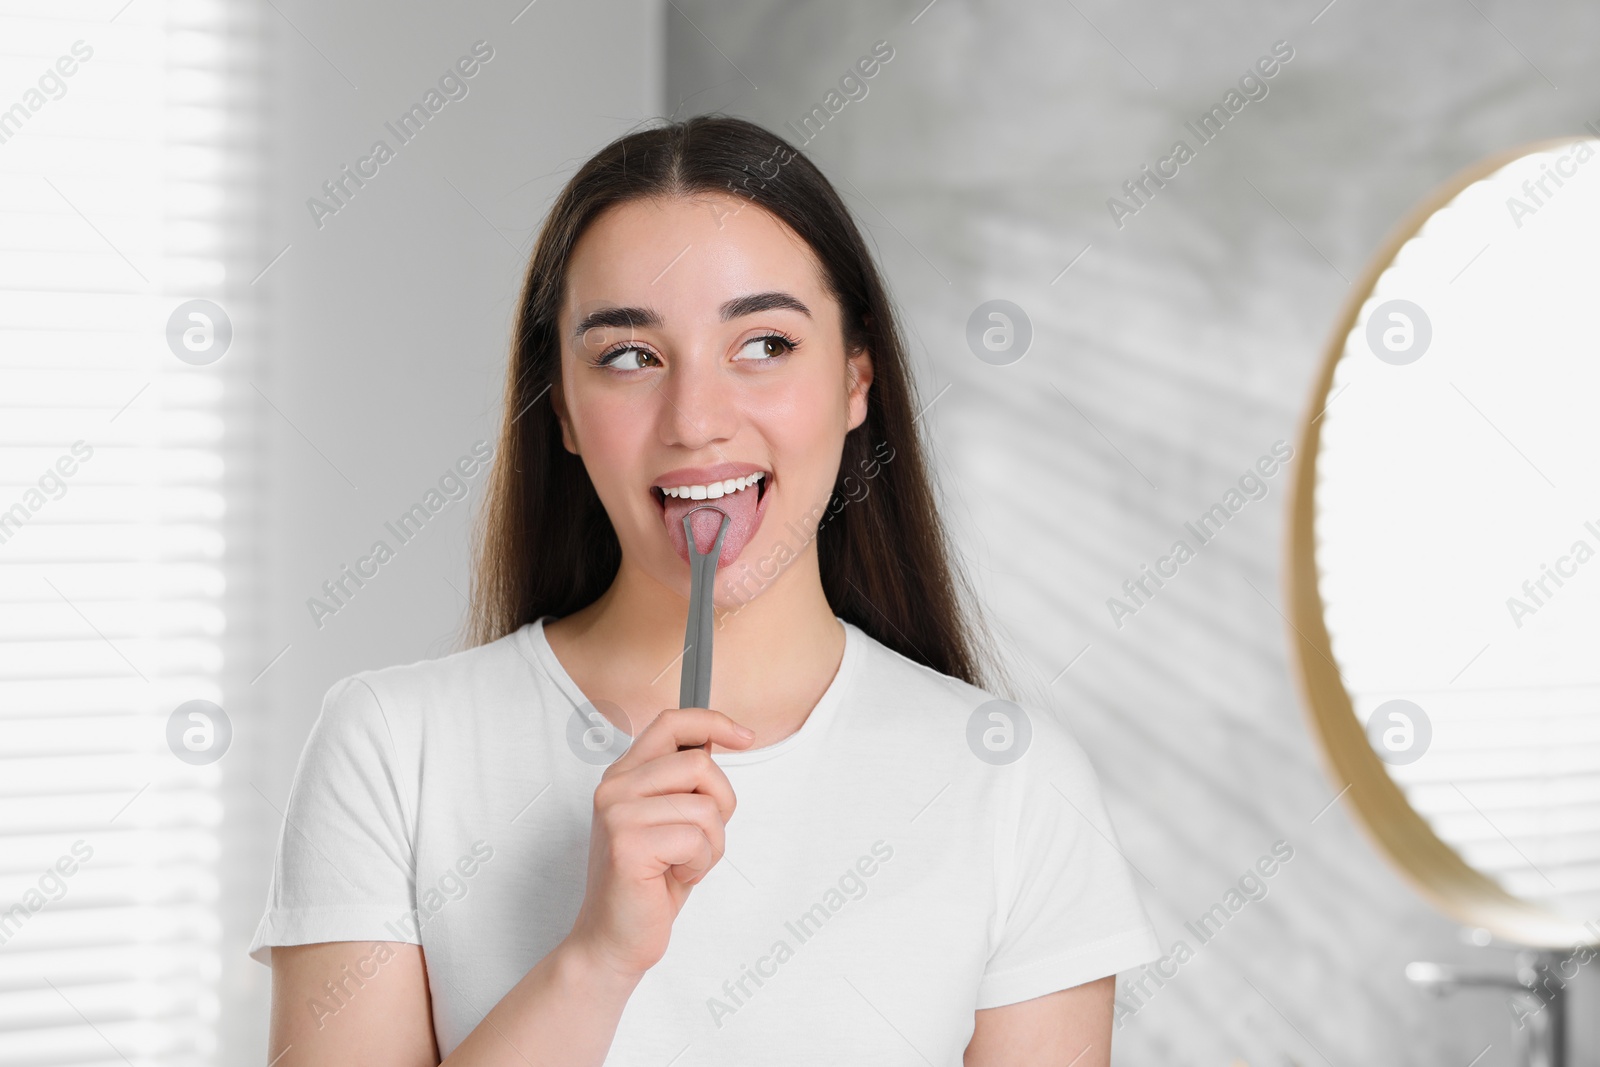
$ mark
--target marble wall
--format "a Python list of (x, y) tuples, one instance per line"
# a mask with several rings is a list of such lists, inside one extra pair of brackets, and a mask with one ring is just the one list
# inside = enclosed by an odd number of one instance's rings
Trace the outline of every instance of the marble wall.
[[(1315, 0), (1307, 4), (916, 1), (908, 4), (673, 1), (667, 12), (666, 108), (677, 117), (716, 109), (747, 116), (798, 142), (836, 183), (867, 232), (903, 312), (939, 468), (947, 510), (1021, 696), (1056, 710), (1089, 750), (1164, 945), (1185, 941), (1194, 954), (1164, 986), (1121, 976), (1127, 1015), (1114, 1038), (1118, 1064), (1512, 1064), (1509, 1012), (1495, 995), (1424, 996), (1402, 977), (1405, 963), (1423, 958), (1506, 970), (1506, 952), (1470, 947), (1375, 850), (1336, 795), (1296, 696), (1281, 609), (1283, 506), (1297, 458), (1133, 616), (1114, 618), (1106, 603), (1279, 440), (1290, 444), (1338, 305), (1387, 230), (1434, 185), (1489, 152), (1600, 122), (1600, 7), (1576, 2)], [(1008, 367), (980, 362), (964, 341), (968, 313), (991, 298), (1021, 305), (1036, 331), (1028, 355)], [(1254, 901), (1204, 944), (1187, 927), (1279, 840), (1295, 850)], [(802, 119), (879, 40), (894, 54), (839, 112), (801, 137)], [(1204, 144), (1187, 128), (1277, 48), (1278, 66), (1220, 133)], [(1107, 207), (1181, 138), (1195, 153), (1135, 212)], [(1596, 1063), (1598, 986), (1589, 975), (1577, 989), (1577, 1062)]]

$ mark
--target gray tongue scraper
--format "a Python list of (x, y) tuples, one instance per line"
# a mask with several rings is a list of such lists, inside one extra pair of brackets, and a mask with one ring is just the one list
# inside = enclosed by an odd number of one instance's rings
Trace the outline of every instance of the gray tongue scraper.
[[(731, 521), (726, 512), (713, 505), (705, 504), (691, 509), (682, 517), (690, 561), (690, 596), (680, 684), (680, 707), (709, 707), (712, 663), (713, 601), (715, 573), (724, 538)], [(691, 520), (693, 513), (706, 509), (714, 511), (722, 518), (711, 550), (702, 554), (698, 549)], [(709, 753), (711, 744), (708, 740), (702, 747)]]

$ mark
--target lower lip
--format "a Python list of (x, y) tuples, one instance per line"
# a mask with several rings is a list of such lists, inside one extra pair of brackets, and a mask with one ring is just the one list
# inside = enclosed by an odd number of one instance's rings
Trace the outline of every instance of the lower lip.
[[(736, 561), (760, 529), (766, 509), (774, 490), (770, 473), (762, 477), (768, 483), (765, 490), (758, 486), (752, 486), (740, 492), (757, 492), (761, 494), (750, 521), (748, 530), (741, 530), (730, 520), (730, 526), (724, 538), (717, 565), (718, 571)], [(652, 492), (652, 497), (661, 515), (663, 524), (677, 554), (687, 566), (690, 562), (688, 543), (681, 522), (674, 523), (667, 520), (665, 500), (655, 500)], [(694, 503), (715, 505), (717, 501), (708, 499)]]

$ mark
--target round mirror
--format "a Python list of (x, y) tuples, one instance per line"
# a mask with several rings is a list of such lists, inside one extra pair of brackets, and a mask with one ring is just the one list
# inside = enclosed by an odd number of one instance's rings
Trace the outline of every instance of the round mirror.
[(1600, 943), (1600, 418), (1600, 321), (1600, 139), (1581, 137), (1539, 142), (1485, 160), (1450, 180), (1401, 223), (1354, 287), (1333, 331), (1303, 425), (1289, 527), (1287, 594), (1294, 657), (1307, 706), (1336, 783), (1380, 848), (1443, 913), (1508, 940), (1545, 948)]

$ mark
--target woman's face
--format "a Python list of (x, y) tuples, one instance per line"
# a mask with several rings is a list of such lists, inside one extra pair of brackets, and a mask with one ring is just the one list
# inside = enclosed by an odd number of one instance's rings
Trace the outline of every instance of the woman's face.
[(709, 193), (690, 198), (628, 202), (610, 209), (591, 224), (573, 250), (560, 324), (562, 353), (559, 395), (554, 398), (567, 449), (580, 456), (619, 538), (625, 562), (687, 598), (689, 546), (681, 520), (687, 512), (701, 551), (710, 551), (722, 518), (703, 505), (717, 506), (731, 517), (719, 558), (718, 605), (745, 602), (769, 586), (808, 551), (836, 480), (846, 433), (865, 419), (871, 354), (845, 355), (839, 306), (825, 289), (820, 266), (806, 243), (769, 212), (736, 195)]

